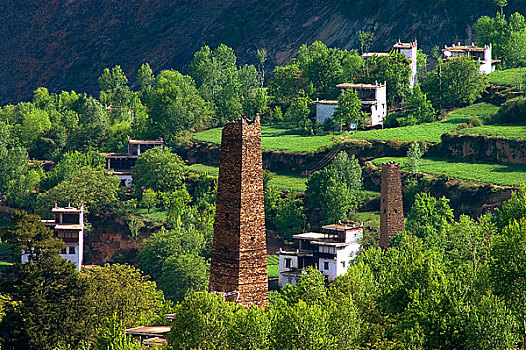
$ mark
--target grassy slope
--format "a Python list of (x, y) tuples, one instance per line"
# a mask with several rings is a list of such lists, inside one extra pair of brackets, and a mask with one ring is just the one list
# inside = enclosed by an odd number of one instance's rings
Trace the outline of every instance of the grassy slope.
[(480, 135), (497, 136), (501, 136), (510, 139), (522, 139), (526, 138), (526, 125), (484, 125), (478, 127), (463, 129), (458, 131), (459, 134)]
[[(432, 174), (444, 174), (448, 176), (453, 177), (481, 182), (512, 186), (517, 186), (521, 184), (526, 184), (526, 165), (520, 165), (491, 164), (481, 163), (464, 163), (452, 161), (446, 159), (432, 158), (423, 158), (419, 167), (420, 172)], [(378, 166), (383, 162), (394, 160), (401, 163), (402, 169), (406, 168), (404, 165), (406, 158), (400, 157), (386, 157), (376, 159), (372, 162)]]
[[(274, 174), (274, 176), (270, 182), (270, 184), (279, 188), (294, 191), (305, 191), (305, 186), (306, 179), (305, 177), (289, 175), (282, 175)], [(194, 164), (189, 166), (190, 170), (198, 172), (206, 172), (212, 176), (218, 176), (219, 170), (217, 166), (213, 166), (201, 164)]]
[(510, 69), (496, 71), (488, 75), (488, 79), (491, 84), (498, 85), (513, 87), (518, 87), (521, 79), (521, 69), (522, 71), (522, 80), (524, 86), (524, 81), (526, 74), (526, 70), (523, 68), (514, 68)]
[(279, 256), (277, 255), (268, 255), (267, 258), (268, 263), (267, 264), (268, 273), (268, 277), (273, 278), (277, 278), (279, 275)]
[[(296, 129), (289, 130), (270, 126), (262, 126), (262, 148), (268, 150), (283, 150), (299, 152), (304, 151), (314, 151), (322, 146), (331, 144), (333, 136), (344, 136), (348, 138), (359, 139), (397, 140), (404, 141), (414, 141), (419, 140), (433, 142), (439, 142), (442, 134), (455, 129), (458, 124), (466, 122), (467, 118), (475, 116), (482, 117), (493, 114), (498, 110), (498, 107), (487, 103), (480, 103), (452, 111), (444, 121), (427, 124), (378, 130), (350, 132), (332, 135), (312, 136), (302, 136), (300, 131)], [(198, 133), (193, 137), (197, 140), (210, 142), (219, 144), (221, 139), (221, 128), (215, 128)]]

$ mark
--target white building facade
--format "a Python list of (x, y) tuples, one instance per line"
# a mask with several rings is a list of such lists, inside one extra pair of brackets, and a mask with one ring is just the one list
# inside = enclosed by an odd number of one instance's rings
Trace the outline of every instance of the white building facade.
[(501, 62), (497, 60), (492, 60), (492, 48), (491, 44), (483, 47), (478, 47), (473, 44), (469, 45), (462, 45), (461, 46), (459, 42), (457, 45), (448, 46), (446, 45), (444, 49), (442, 49), (444, 57), (447, 60), (455, 59), (461, 57), (469, 57), (479, 63), (479, 74), (489, 74), (495, 70), (494, 62), (495, 63)]
[[(338, 88), (342, 89), (342, 94), (346, 89), (350, 89), (356, 92), (359, 98), (361, 99), (362, 111), (369, 115), (370, 119), (366, 122), (366, 126), (373, 127), (371, 126), (383, 125), (383, 122), (387, 114), (387, 89), (385, 81), (384, 84), (356, 84), (346, 83), (337, 85)], [(320, 100), (316, 102), (316, 120), (323, 123), (326, 120), (332, 118), (338, 104), (338, 100)]]
[(304, 268), (311, 266), (316, 267), (331, 283), (338, 276), (346, 273), (348, 269), (350, 260), (354, 259), (360, 252), (360, 245), (363, 235), (363, 224), (358, 225), (336, 224), (322, 227), (323, 232), (310, 232), (294, 235), (293, 237), (298, 243), (298, 248), (294, 251), (280, 251), (279, 258), (279, 273), (278, 284), (281, 288), (288, 284), (294, 285), (300, 279)]
[[(76, 264), (78, 270), (80, 271), (83, 263), (84, 231), (84, 210), (82, 206), (80, 208), (70, 207), (56, 207), (52, 209), (54, 216), (54, 220), (42, 220), (44, 225), (54, 230), (54, 236), (63, 240), (66, 246), (61, 252), (60, 256), (65, 259)], [(22, 255), (22, 263), (29, 263), (29, 254), (25, 251)]]
[(414, 87), (417, 81), (417, 75), (418, 71), (417, 62), (417, 41), (415, 41), (408, 43), (397, 42), (393, 47), (394, 51), (404, 54), (410, 61), (409, 65), (411, 70), (410, 84), (410, 88)]

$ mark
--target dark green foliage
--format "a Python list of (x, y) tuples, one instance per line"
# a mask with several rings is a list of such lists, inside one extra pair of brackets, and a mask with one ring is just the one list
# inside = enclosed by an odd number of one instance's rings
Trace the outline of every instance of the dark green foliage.
[(92, 332), (91, 301), (87, 296), (88, 284), (86, 280), (76, 269), (75, 265), (60, 258), (58, 254), (64, 245), (62, 241), (53, 237), (53, 232), (42, 224), (39, 217), (16, 211), (12, 219), (12, 226), (2, 231), (2, 240), (8, 242), (14, 252), (20, 253), (24, 250), (30, 252), (29, 257), (30, 264), (16, 263), (0, 275), (0, 295), (8, 296), (4, 309), (5, 315), (0, 323), (0, 343), (3, 349), (55, 349), (56, 347), (75, 346), (82, 340), (87, 339)]
[(338, 125), (341, 131), (344, 126), (348, 126), (353, 123), (357, 125), (365, 123), (364, 117), (364, 113), (362, 111), (361, 101), (355, 91), (349, 90), (341, 94), (338, 98), (338, 104), (336, 110), (334, 111), (333, 118), (334, 122)]
[(420, 86), (416, 85), (407, 96), (403, 104), (406, 114), (402, 117), (398, 117), (397, 121), (400, 126), (416, 125), (422, 123), (430, 123), (436, 121), (438, 116), (431, 103), (427, 98), (426, 94), (422, 93)]
[(500, 123), (505, 124), (526, 124), (526, 99), (522, 97), (516, 97), (518, 98), (511, 99), (505, 102), (498, 111), (496, 115), (492, 117), (492, 122)]
[(526, 218), (526, 186), (522, 186), (519, 191), (513, 191), (510, 199), (503, 203), (502, 207), (498, 214), (498, 222), (501, 228), (505, 227), (515, 221), (519, 221), (522, 219)]

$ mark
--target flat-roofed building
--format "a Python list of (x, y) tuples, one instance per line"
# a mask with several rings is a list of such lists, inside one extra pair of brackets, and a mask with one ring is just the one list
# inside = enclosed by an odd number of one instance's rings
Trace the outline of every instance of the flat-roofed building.
[(479, 64), (479, 73), (484, 74), (489, 74), (495, 70), (494, 62), (495, 63), (501, 62), (498, 60), (492, 60), (492, 48), (491, 44), (480, 47), (476, 46), (472, 43), (471, 45), (462, 45), (461, 46), (459, 42), (457, 45), (448, 46), (446, 45), (442, 50), (445, 59), (448, 60), (456, 59), (460, 57), (468, 57), (478, 62)]
[[(80, 208), (72, 207), (56, 207), (51, 210), (55, 218), (52, 220), (42, 220), (45, 226), (54, 230), (54, 236), (59, 238), (64, 242), (66, 246), (61, 252), (61, 257), (76, 264), (78, 270), (81, 270), (83, 259), (84, 229), (84, 210), (82, 206)], [(29, 263), (29, 254), (25, 251), (22, 255), (22, 263)]]
[(347, 272), (349, 265), (349, 261), (355, 258), (359, 253), (361, 245), (361, 240), (363, 236), (363, 224), (335, 224), (322, 226), (322, 232), (309, 232), (293, 235), (293, 238), (297, 241), (298, 249), (291, 251), (280, 250), (279, 257), (279, 271), (278, 286), (283, 287), (287, 284), (295, 284), (300, 278), (305, 268), (310, 266), (315, 267), (331, 282), (338, 276)]

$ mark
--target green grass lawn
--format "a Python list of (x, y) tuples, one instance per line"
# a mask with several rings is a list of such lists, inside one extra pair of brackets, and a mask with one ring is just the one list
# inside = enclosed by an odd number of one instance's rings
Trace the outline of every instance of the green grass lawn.
[(512, 68), (514, 69), (499, 70), (492, 73), (488, 75), (488, 79), (491, 84), (498, 85), (514, 87), (518, 88), (521, 77), (521, 69), (522, 71), (522, 85), (524, 86), (526, 71), (526, 69), (522, 68)]
[[(306, 186), (305, 185), (307, 178), (302, 176), (290, 175), (284, 175), (274, 174), (274, 177), (271, 179), (270, 184), (277, 187), (277, 188), (294, 191), (305, 191)], [(205, 172), (212, 176), (217, 177), (219, 172), (219, 167), (215, 166), (200, 164), (194, 164), (189, 166), (191, 171), (200, 172)]]
[[(452, 112), (443, 120), (438, 122), (404, 127), (364, 131), (337, 133), (331, 135), (309, 136), (302, 136), (300, 129), (285, 129), (280, 127), (266, 126), (262, 126), (262, 148), (266, 150), (283, 150), (296, 152), (307, 151), (314, 151), (323, 146), (330, 145), (335, 137), (339, 138), (346, 137), (350, 139), (416, 141), (440, 142), (440, 136), (444, 133), (451, 131), (456, 128), (458, 124), (466, 122), (468, 117), (482, 117), (496, 113), (499, 107), (486, 103), (479, 103), (470, 106), (458, 109)], [(209, 142), (219, 144), (221, 140), (221, 128), (215, 128), (198, 133), (193, 136), (196, 140)]]
[[(522, 184), (526, 184), (526, 165), (487, 164), (485, 163), (468, 163), (436, 158), (423, 158), (420, 163), (419, 170), (424, 173), (439, 175), (444, 174), (451, 177), (494, 184), (512, 186), (517, 186)], [(380, 166), (382, 162), (395, 161), (400, 163), (402, 169), (407, 169), (404, 164), (407, 159), (403, 157), (386, 157), (374, 159), (373, 163)]]
[(164, 209), (156, 208), (152, 208), (149, 214), (147, 208), (138, 208), (137, 211), (137, 215), (157, 222), (165, 222), (166, 220), (166, 212)]
[(277, 278), (279, 275), (279, 256), (277, 255), (268, 255), (267, 258), (267, 263), (268, 277), (271, 278)]
[(510, 139), (522, 139), (526, 138), (526, 125), (484, 125), (478, 127), (463, 129), (456, 131), (460, 134), (478, 135), (497, 136), (501, 136)]

